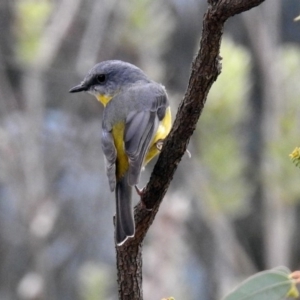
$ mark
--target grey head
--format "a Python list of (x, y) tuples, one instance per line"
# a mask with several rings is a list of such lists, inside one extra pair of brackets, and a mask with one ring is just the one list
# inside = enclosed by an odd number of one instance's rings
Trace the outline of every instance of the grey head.
[(129, 63), (118, 60), (108, 60), (97, 64), (91, 69), (80, 84), (70, 89), (69, 93), (74, 93), (84, 91), (88, 92), (96, 96), (96, 97), (101, 96), (111, 97), (113, 96), (124, 88), (135, 83), (139, 81), (149, 81), (149, 80), (143, 71), (134, 65)]

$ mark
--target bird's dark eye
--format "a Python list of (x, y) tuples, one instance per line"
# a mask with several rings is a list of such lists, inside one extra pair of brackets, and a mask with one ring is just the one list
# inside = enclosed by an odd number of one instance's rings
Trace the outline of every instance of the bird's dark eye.
[(103, 84), (106, 80), (106, 75), (104, 74), (100, 74), (96, 76), (96, 79), (97, 83)]

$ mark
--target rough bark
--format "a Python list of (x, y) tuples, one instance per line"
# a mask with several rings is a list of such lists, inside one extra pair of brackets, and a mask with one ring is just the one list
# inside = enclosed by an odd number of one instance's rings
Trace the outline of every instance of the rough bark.
[(224, 25), (227, 19), (237, 14), (250, 9), (264, 2), (264, 0), (210, 0), (206, 14), (204, 16), (202, 34), (199, 51), (193, 63), (188, 87), (184, 98), (179, 107), (177, 115), (172, 129), (167, 139), (152, 173), (150, 180), (145, 190), (141, 200), (144, 204), (139, 203), (135, 209), (136, 234), (134, 238), (125, 243), (122, 247), (116, 247), (119, 294), (119, 299), (125, 300), (138, 300), (143, 299), (142, 286), (142, 242), (157, 213), (160, 204), (174, 175), (176, 169), (180, 161), (186, 150), (189, 140), (195, 129), (203, 108), (209, 91), (213, 83), (217, 78), (221, 71), (220, 57), (219, 54)]

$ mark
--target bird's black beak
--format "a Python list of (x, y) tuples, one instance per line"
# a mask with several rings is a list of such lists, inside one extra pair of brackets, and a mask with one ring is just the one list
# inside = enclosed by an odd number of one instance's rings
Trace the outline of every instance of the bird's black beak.
[(83, 91), (87, 91), (88, 88), (87, 87), (85, 84), (82, 83), (74, 87), (69, 90), (70, 93), (75, 93)]

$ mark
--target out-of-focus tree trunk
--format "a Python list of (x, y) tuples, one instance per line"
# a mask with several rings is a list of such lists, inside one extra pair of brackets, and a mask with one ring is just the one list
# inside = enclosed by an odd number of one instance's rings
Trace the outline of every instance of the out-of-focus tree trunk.
[[(279, 265), (287, 265), (289, 260), (289, 235), (285, 231), (287, 226), (292, 226), (293, 221), (287, 222), (288, 216), (292, 216), (293, 212), (280, 197), (276, 176), (280, 170), (277, 162), (272, 153), (272, 149), (276, 143), (280, 143), (281, 136), (280, 129), (280, 119), (282, 115), (283, 96), (283, 75), (280, 44), (281, 24), (280, 14), (282, 2), (280, 0), (268, 2), (261, 6), (256, 13), (250, 12), (242, 16), (246, 30), (253, 61), (252, 77), (253, 81), (252, 93), (249, 102), (250, 113), (249, 124), (248, 144), (247, 151), (249, 155), (247, 179), (254, 188), (250, 200), (251, 212), (243, 219), (237, 221), (237, 231), (242, 243), (255, 261), (258, 269), (270, 268)], [(285, 228), (284, 233), (281, 228)]]
[[(40, 289), (34, 297), (40, 297), (43, 299), (52, 299), (55, 283), (54, 273), (48, 271), (51, 267), (50, 262), (45, 256), (45, 252), (47, 240), (51, 232), (41, 231), (43, 224), (43, 213), (49, 209), (47, 218), (51, 218), (51, 209), (56, 209), (48, 187), (45, 165), (45, 160), (43, 156), (43, 146), (42, 142), (45, 116), (46, 92), (46, 72), (53, 62), (79, 7), (80, 0), (63, 0), (58, 5), (57, 9), (43, 32), (35, 58), (23, 74), (22, 79), (22, 92), (24, 103), (24, 108), (25, 122), (22, 133), (22, 155), (23, 169), (25, 181), (25, 193), (23, 197), (23, 216), (28, 232), (28, 239), (33, 258), (30, 272), (26, 274), (23, 279), (24, 286), (31, 274), (35, 274), (40, 283)], [(67, 15), (64, 14), (68, 11)]]
[(17, 70), (17, 67), (14, 63), (15, 55), (15, 49), (16, 41), (14, 35), (14, 25), (15, 20), (14, 15), (14, 9), (15, 1), (3, 0), (0, 6), (0, 25), (2, 29), (0, 32), (0, 61), (1, 65), (0, 74), (0, 80), (2, 84), (0, 86), (0, 116), (9, 112), (14, 109), (18, 108), (21, 104), (17, 102), (17, 98), (16, 96), (18, 93), (20, 74), (20, 70)]

